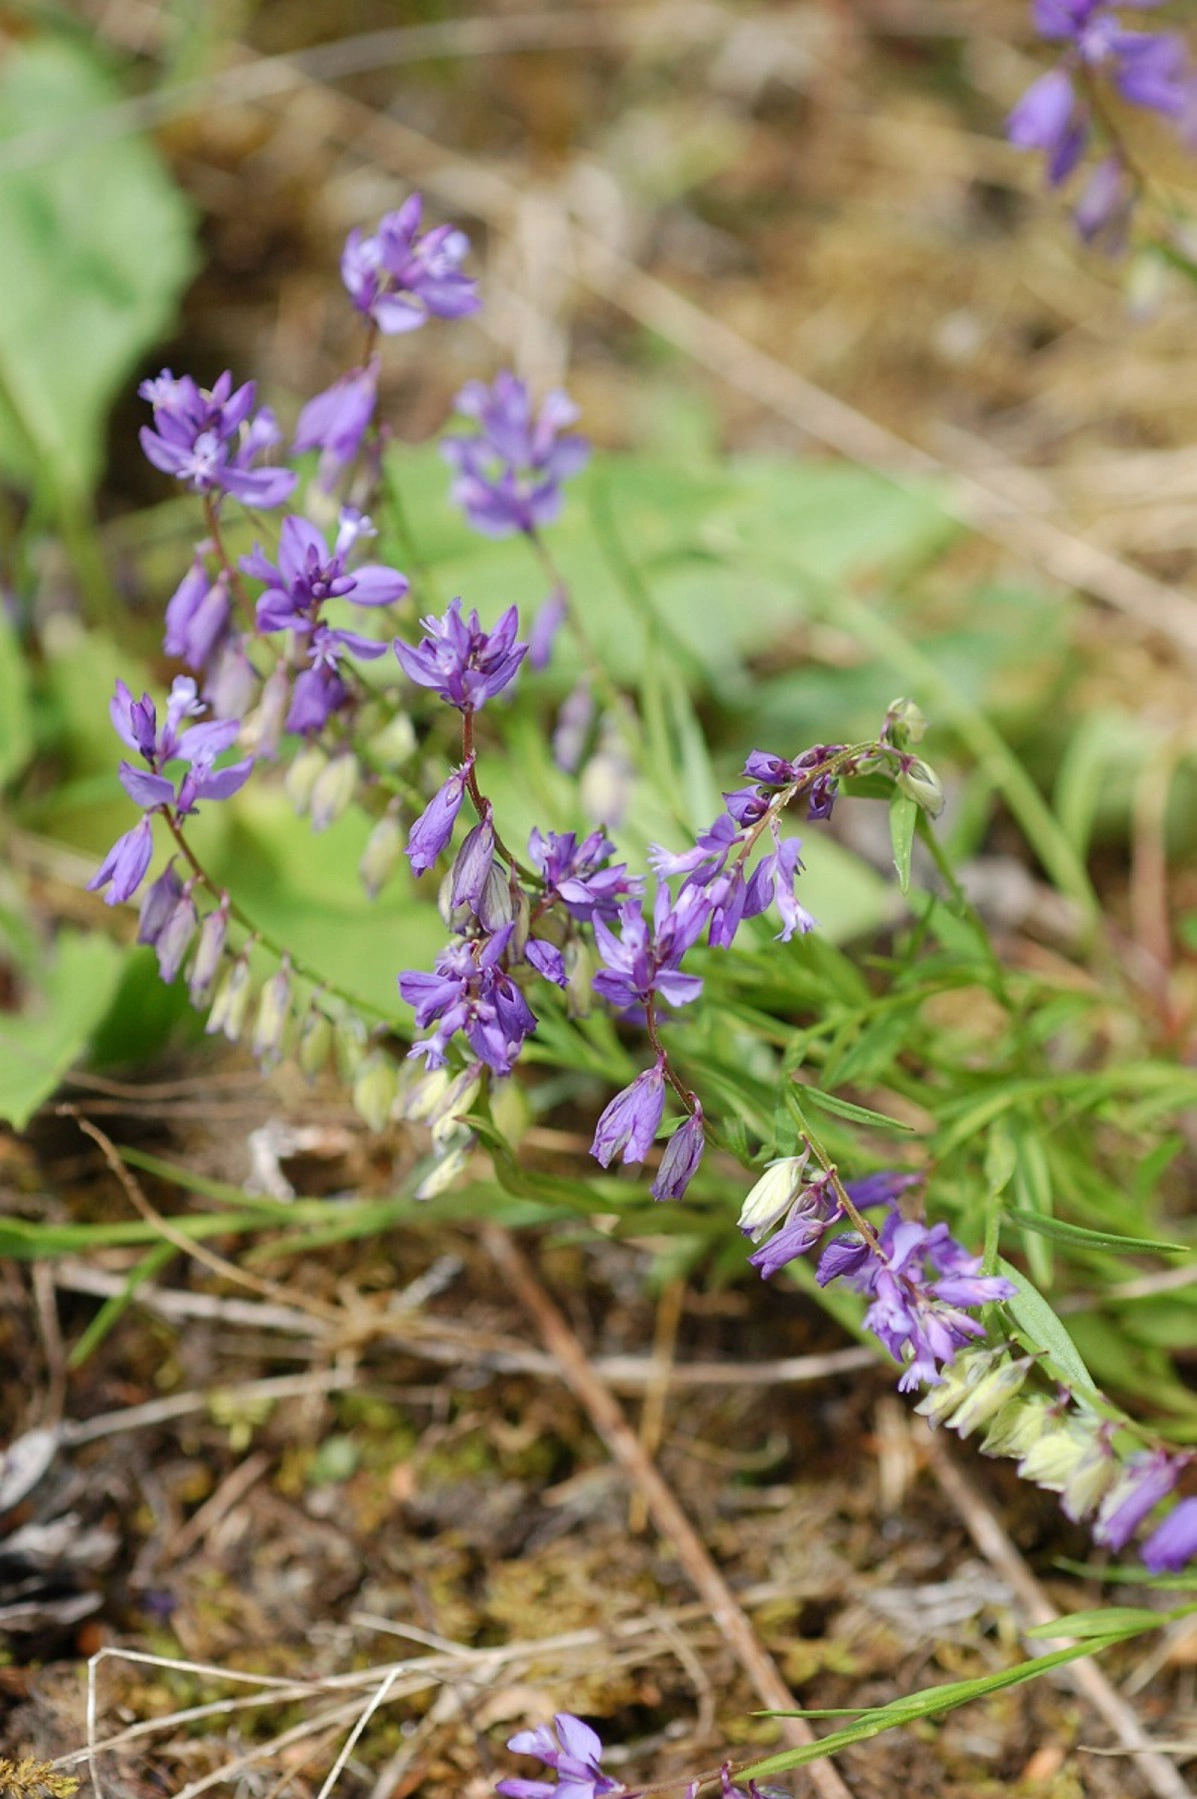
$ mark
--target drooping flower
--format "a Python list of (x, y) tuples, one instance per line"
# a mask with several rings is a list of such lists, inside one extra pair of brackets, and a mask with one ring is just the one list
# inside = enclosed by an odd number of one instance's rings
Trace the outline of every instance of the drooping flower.
[(1094, 1540), (1118, 1552), (1123, 1548), (1157, 1504), (1171, 1492), (1181, 1474), (1180, 1460), (1158, 1449), (1133, 1457), (1125, 1466), (1121, 1476), (1103, 1500), (1093, 1532)]
[(205, 671), (227, 636), (232, 608), (227, 575), (223, 570), (213, 579), (208, 575), (201, 554), (197, 553), (194, 562), (166, 606), (164, 648), (167, 654), (178, 657), (196, 673)]
[(696, 1100), (694, 1113), (682, 1122), (665, 1148), (658, 1171), (650, 1190), (656, 1201), (681, 1199), (701, 1162), (705, 1147), (704, 1119), (701, 1106)]
[(1191, 1497), (1179, 1502), (1145, 1542), (1141, 1552), (1143, 1562), (1153, 1574), (1178, 1572), (1197, 1556), (1197, 1498)]
[(527, 645), (515, 641), (519, 614), (514, 606), (505, 611), (491, 632), (483, 631), (476, 609), (463, 620), (461, 598), (454, 598), (443, 618), (425, 617), (421, 622), (425, 635), (415, 647), (397, 639), (393, 647), (402, 669), (414, 683), (433, 689), (444, 700), (463, 712), (475, 712), (512, 682), (526, 653)]
[(510, 372), (499, 373), (491, 387), (477, 381), (469, 382), (457, 396), (456, 410), (479, 423), (476, 435), (450, 435), (441, 441), (442, 454), (456, 473), (451, 492), (476, 531), (497, 538), (521, 531), (530, 534), (554, 522), (561, 508), (561, 482), (579, 472), (589, 458), (590, 446), (586, 438), (563, 431), (579, 417), (578, 410), (561, 389), (547, 395), (538, 414), (534, 413), (526, 384)]
[(631, 1085), (618, 1093), (601, 1114), (596, 1127), (590, 1153), (606, 1168), (617, 1155), (625, 1163), (641, 1163), (647, 1157), (663, 1114), (664, 1104), (664, 1063), (659, 1061), (639, 1075)]
[(357, 227), (347, 237), (341, 260), (342, 279), (355, 306), (386, 336), (418, 329), (431, 315), (453, 320), (475, 313), (481, 305), (476, 282), (460, 271), (470, 246), (467, 236), (453, 225), (442, 225), (421, 234), (422, 198), (412, 193), (400, 208), (383, 216), (375, 233), (367, 236)]
[(476, 1056), (498, 1074), (509, 1075), (526, 1037), (536, 1029), (536, 1020), (522, 994), (501, 965), (515, 927), (509, 924), (485, 941), (454, 941), (437, 957), (433, 972), (409, 971), (399, 975), (400, 994), (414, 1008), (419, 1029), (437, 1026), (432, 1035), (415, 1044), (410, 1055), (423, 1057), (429, 1068), (444, 1066), (449, 1040), (462, 1032)]
[(571, 1714), (559, 1713), (554, 1716), (554, 1727), (544, 1726), (519, 1732), (508, 1740), (507, 1747), (515, 1753), (536, 1757), (557, 1775), (556, 1781), (509, 1778), (498, 1783), (496, 1790), (507, 1799), (601, 1799), (605, 1795), (622, 1790), (619, 1783), (602, 1772), (600, 1764), (604, 1750), (601, 1740), (592, 1728)]
[(444, 783), (412, 826), (405, 851), (409, 859), (413, 874), (418, 877), (430, 868), (447, 846), (452, 836), (454, 825), (463, 800), (473, 762), (472, 757)]
[(281, 435), (272, 413), (264, 407), (251, 419), (256, 389), (252, 380), (234, 391), (231, 372), (223, 372), (211, 390), (202, 389), (188, 376), (176, 377), (167, 369), (158, 376), (142, 383), (138, 391), (153, 407), (153, 427), (142, 427), (139, 438), (149, 462), (198, 493), (228, 492), (249, 506), (268, 509), (283, 503), (297, 483), (295, 473), (279, 466), (252, 468), (255, 457), (278, 444)]

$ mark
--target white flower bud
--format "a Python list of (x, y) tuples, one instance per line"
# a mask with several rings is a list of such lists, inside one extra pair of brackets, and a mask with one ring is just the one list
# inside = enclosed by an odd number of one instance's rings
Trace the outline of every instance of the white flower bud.
[(251, 1045), (255, 1058), (266, 1068), (274, 1066), (280, 1058), (287, 1025), (290, 1019), (292, 990), (289, 965), (285, 961), (262, 989)]
[(218, 987), (205, 1028), (207, 1035), (222, 1032), (229, 1042), (237, 1042), (243, 1032), (252, 991), (249, 963), (242, 955), (228, 969)]
[(284, 780), (284, 791), (297, 816), (304, 816), (309, 809), (315, 784), (328, 765), (329, 760), (325, 752), (315, 744), (305, 744), (297, 753), (287, 770)]
[(1062, 1492), (1092, 1443), (1092, 1432), (1087, 1431), (1074, 1420), (1069, 1420), (1056, 1429), (1047, 1432), (1029, 1448), (1018, 1465), (1019, 1476), (1049, 1491)]
[(355, 1111), (362, 1117), (371, 1130), (379, 1132), (384, 1129), (390, 1117), (398, 1086), (398, 1074), (393, 1060), (381, 1051), (376, 1051), (365, 1057), (353, 1082), (352, 1099)]
[(467, 1169), (475, 1143), (474, 1135), (464, 1132), (461, 1137), (435, 1165), (416, 1190), (414, 1196), (416, 1200), (429, 1200), (443, 1192)]
[(311, 792), (311, 820), (313, 829), (318, 832), (326, 829), (345, 813), (355, 796), (359, 779), (359, 769), (356, 757), (347, 753), (334, 757), (317, 777)]
[(1019, 1392), (1027, 1377), (1031, 1364), (1027, 1358), (1002, 1363), (987, 1372), (966, 1395), (948, 1420), (949, 1427), (965, 1438), (981, 1425), (988, 1423), (1013, 1396)]
[(805, 1150), (801, 1156), (780, 1159), (770, 1164), (744, 1201), (738, 1221), (738, 1228), (756, 1243), (782, 1217), (801, 1189), (803, 1172), (809, 1155)]
[(406, 713), (397, 712), (383, 728), (369, 739), (368, 747), (371, 760), (388, 769), (397, 769), (409, 760), (417, 748), (416, 733), (411, 719)]
[(298, 1065), (305, 1076), (311, 1081), (324, 1069), (333, 1046), (333, 1026), (326, 1014), (313, 1003), (302, 1022), (296, 1054)]
[(932, 817), (938, 816), (944, 806), (944, 796), (941, 782), (928, 764), (916, 758), (900, 769), (896, 779), (896, 785), (901, 792), (913, 800)]
[(389, 810), (374, 826), (363, 852), (359, 865), (359, 877), (369, 897), (375, 900), (394, 872), (403, 847), (404, 835), (397, 816)]

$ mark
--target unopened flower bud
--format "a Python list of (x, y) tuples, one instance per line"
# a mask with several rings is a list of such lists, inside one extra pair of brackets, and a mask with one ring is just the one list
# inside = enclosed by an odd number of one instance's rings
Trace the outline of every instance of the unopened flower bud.
[(400, 1082), (398, 1106), (400, 1116), (409, 1122), (427, 1122), (440, 1106), (454, 1079), (446, 1066), (417, 1073), (417, 1064), (406, 1062)]
[(808, 1158), (805, 1152), (800, 1156), (780, 1159), (770, 1164), (744, 1200), (738, 1222), (739, 1230), (756, 1242), (781, 1218), (800, 1191), (804, 1169)]
[(596, 969), (596, 959), (590, 947), (578, 938), (571, 938), (564, 947), (563, 958), (568, 980), (567, 995), (567, 1008), (571, 1018), (583, 1018), (589, 1015), (593, 1002), (592, 979)]
[(261, 995), (252, 1040), (252, 1050), (255, 1057), (264, 1067), (272, 1067), (280, 1059), (286, 1028), (290, 1018), (292, 993), (290, 967), (285, 959), (281, 966), (265, 985)]
[(477, 915), (483, 892), (494, 864), (495, 837), (488, 810), (487, 815), (467, 833), (453, 864), (450, 903), (451, 910), (456, 913), (459, 907), (466, 906)]
[(284, 780), (284, 791), (296, 815), (303, 816), (308, 812), (311, 803), (313, 790), (318, 779), (328, 765), (329, 758), (319, 746), (313, 743), (305, 743), (297, 753), (287, 770)]
[(271, 758), (277, 753), (289, 704), (290, 682), (287, 669), (279, 662), (266, 679), (258, 706), (246, 718), (242, 728), (241, 743), (246, 751), (260, 758)]
[(155, 945), (161, 979), (168, 984), (173, 983), (181, 967), (187, 951), (198, 928), (198, 915), (192, 897), (193, 883), (189, 882), (160, 932)]
[(892, 702), (888, 708), (882, 734), (883, 739), (899, 749), (906, 749), (921, 742), (926, 730), (926, 719), (920, 707), (912, 699), (899, 697)]
[(411, 718), (405, 712), (397, 712), (384, 727), (369, 739), (368, 747), (372, 761), (388, 769), (397, 769), (409, 760), (417, 748), (417, 738)]
[(942, 786), (937, 776), (927, 763), (913, 757), (900, 770), (896, 778), (896, 785), (901, 792), (913, 800), (932, 817), (938, 816), (944, 805), (944, 796)]
[(586, 816), (596, 824), (617, 829), (625, 816), (635, 782), (635, 770), (617, 740), (609, 736), (582, 769), (579, 785), (579, 801)]
[(394, 871), (403, 848), (404, 834), (396, 813), (388, 811), (375, 825), (368, 839), (359, 864), (359, 877), (370, 899), (376, 899)]
[(223, 1033), (228, 1041), (237, 1042), (243, 1032), (252, 991), (249, 963), (243, 954), (237, 958), (225, 974), (218, 987), (205, 1028), (207, 1034)]
[(367, 1053), (368, 1033), (363, 1020), (354, 1014), (340, 1020), (335, 1027), (334, 1036), (338, 1072), (343, 1084), (351, 1085)]
[(966, 1395), (948, 1420), (949, 1427), (964, 1439), (981, 1425), (988, 1423), (1013, 1396), (1019, 1392), (1027, 1377), (1032, 1363), (1027, 1357), (1016, 1361), (1003, 1362), (991, 1369)]
[[(491, 865), (476, 910), (476, 916), (486, 932), (493, 934), (516, 919), (515, 898), (509, 878), (498, 862)], [(512, 951), (517, 954), (522, 947), (518, 940), (520, 932), (518, 925), (512, 936)]]
[(303, 1074), (310, 1080), (314, 1079), (325, 1067), (333, 1046), (333, 1025), (325, 1013), (313, 1002), (304, 1018), (301, 1028), (296, 1053), (296, 1059)]
[(466, 1132), (439, 1160), (415, 1191), (414, 1198), (421, 1201), (430, 1200), (446, 1190), (467, 1169), (475, 1141), (472, 1133)]
[(1030, 1481), (1049, 1491), (1062, 1492), (1093, 1441), (1091, 1432), (1070, 1419), (1056, 1429), (1047, 1431), (1027, 1451), (1018, 1464), (1019, 1477)]
[(579, 767), (594, 718), (594, 699), (588, 679), (584, 677), (567, 697), (560, 709), (552, 737), (552, 753), (557, 764), (565, 773), (574, 774)]
[(991, 1352), (982, 1350), (960, 1353), (953, 1362), (945, 1365), (940, 1382), (929, 1389), (914, 1410), (926, 1418), (932, 1427), (937, 1427), (947, 1421), (967, 1396), (993, 1369), (995, 1357)]
[(1002, 1407), (994, 1417), (980, 1446), (982, 1454), (1015, 1458), (1023, 1456), (1042, 1435), (1059, 1421), (1060, 1411), (1056, 1403), (1045, 1397), (1023, 1398), (1019, 1396)]
[(375, 1051), (364, 1058), (357, 1072), (352, 1089), (352, 1102), (355, 1110), (373, 1132), (381, 1132), (389, 1120), (397, 1092), (398, 1076), (394, 1061), (382, 1051)]
[(353, 754), (346, 753), (334, 757), (317, 777), (311, 792), (311, 821), (313, 829), (318, 832), (326, 829), (345, 813), (355, 796), (359, 779), (359, 766)]
[(426, 1115), (430, 1124), (434, 1141), (441, 1144), (449, 1142), (473, 1104), (481, 1089), (481, 1071), (479, 1063), (471, 1063), (449, 1082)]
[(1108, 1430), (1099, 1429), (1092, 1442), (1068, 1478), (1061, 1495), (1061, 1509), (1072, 1522), (1080, 1522), (1101, 1502), (1113, 1486), (1121, 1471), (1121, 1466), (1110, 1444)]
[(521, 1084), (513, 1080), (503, 1080), (492, 1084), (490, 1096), (490, 1112), (493, 1123), (507, 1142), (514, 1149), (518, 1146), (530, 1122), (530, 1113), (525, 1091)]
[(173, 857), (158, 878), (145, 892), (141, 901), (137, 942), (143, 945), (155, 945), (163, 929), (183, 894), (183, 884), (176, 871), (175, 861)]
[(199, 941), (189, 976), (188, 985), (192, 1004), (198, 1007), (206, 998), (219, 969), (225, 946), (229, 917), (229, 897), (226, 893), (217, 907), (206, 915), (201, 926)]

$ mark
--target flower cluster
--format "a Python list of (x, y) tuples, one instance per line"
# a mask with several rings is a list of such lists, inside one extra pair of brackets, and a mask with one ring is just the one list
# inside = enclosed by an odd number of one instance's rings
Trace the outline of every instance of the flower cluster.
[(490, 388), (478, 381), (469, 382), (457, 396), (456, 411), (478, 423), (476, 433), (444, 437), (441, 452), (456, 474), (452, 491), (474, 529), (487, 536), (502, 537), (519, 531), (531, 536), (557, 519), (561, 505), (561, 483), (584, 468), (590, 453), (586, 438), (566, 431), (579, 417), (577, 408), (563, 391), (555, 390), (547, 395), (536, 414), (525, 383), (510, 373), (501, 373)]
[[(1073, 212), (1078, 231), (1088, 241), (1102, 239), (1115, 250), (1124, 243), (1135, 198), (1136, 182), (1119, 137), (1109, 122), (1102, 99), (1102, 84), (1108, 84), (1121, 100), (1183, 126), (1193, 112), (1195, 84), (1184, 39), (1175, 33), (1127, 29), (1109, 0), (1033, 0), (1033, 20), (1041, 38), (1059, 47), (1059, 64), (1034, 81), (1010, 114), (1006, 133), (1016, 146), (1043, 152), (1049, 185), (1061, 186), (1084, 160), (1095, 138), (1103, 140)], [(1151, 6), (1156, 0), (1123, 0), (1131, 7)]]
[(602, 1772), (600, 1765), (604, 1750), (601, 1740), (592, 1728), (570, 1713), (555, 1714), (552, 1727), (544, 1725), (518, 1732), (508, 1740), (507, 1747), (515, 1753), (535, 1757), (557, 1776), (554, 1781), (510, 1777), (496, 1784), (496, 1791), (507, 1799), (602, 1799), (603, 1795), (622, 1791), (620, 1783)]

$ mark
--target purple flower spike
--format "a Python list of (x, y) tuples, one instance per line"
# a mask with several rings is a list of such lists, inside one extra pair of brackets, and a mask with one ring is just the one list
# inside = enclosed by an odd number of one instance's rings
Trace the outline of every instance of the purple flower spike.
[(614, 1097), (599, 1118), (590, 1152), (604, 1168), (617, 1156), (625, 1163), (641, 1163), (647, 1158), (663, 1114), (664, 1104), (664, 1064), (660, 1062), (640, 1074), (632, 1084)]
[(554, 1716), (554, 1728), (543, 1726), (519, 1732), (508, 1740), (507, 1747), (513, 1752), (537, 1758), (558, 1775), (555, 1783), (543, 1780), (507, 1779), (497, 1784), (496, 1791), (507, 1799), (601, 1799), (604, 1795), (623, 1790), (618, 1782), (600, 1771), (603, 1746), (596, 1732), (574, 1715), (562, 1713)]
[(615, 846), (597, 829), (579, 843), (574, 833), (542, 833), (534, 827), (529, 838), (529, 861), (545, 882), (545, 901), (561, 903), (572, 917), (587, 924), (597, 917), (614, 920), (623, 904), (643, 891), (643, 880), (629, 875), (625, 864), (608, 865)]
[(251, 381), (233, 392), (231, 372), (224, 372), (211, 390), (201, 389), (189, 376), (175, 377), (168, 371), (142, 384), (138, 392), (153, 407), (153, 428), (143, 426), (139, 438), (149, 462), (198, 493), (228, 492), (244, 503), (261, 509), (281, 505), (293, 490), (298, 476), (282, 467), (251, 468), (258, 454), (277, 445), (280, 435), (272, 413), (264, 408), (251, 420), (256, 387)]
[(711, 913), (708, 899), (698, 888), (684, 888), (675, 903), (663, 882), (658, 888), (651, 931), (636, 901), (625, 903), (619, 910), (621, 936), (617, 939), (600, 915), (594, 917), (595, 942), (605, 966), (594, 978), (593, 989), (619, 1010), (627, 1010), (657, 995), (671, 1006), (681, 1006), (695, 1000), (702, 990), (702, 978), (680, 972), (679, 962), (700, 936)]
[(460, 266), (469, 250), (469, 239), (454, 226), (439, 226), (421, 235), (422, 199), (415, 193), (399, 209), (384, 216), (375, 234), (368, 236), (357, 228), (348, 235), (341, 260), (342, 279), (354, 305), (385, 335), (401, 334), (421, 327), (431, 315), (453, 320), (475, 313), (481, 305), (476, 282), (462, 273)]
[(448, 845), (463, 800), (473, 763), (471, 759), (452, 775), (441, 787), (412, 827), (405, 850), (411, 864), (413, 874), (418, 877), (429, 869)]
[(476, 420), (480, 428), (476, 435), (450, 435), (441, 442), (442, 454), (456, 473), (451, 492), (475, 530), (486, 536), (501, 537), (520, 531), (531, 534), (555, 521), (561, 507), (561, 483), (584, 468), (591, 450), (586, 438), (562, 431), (577, 420), (578, 411), (565, 393), (556, 389), (546, 397), (538, 415), (534, 415), (526, 384), (509, 372), (502, 372), (488, 389), (482, 382), (469, 382), (457, 396), (457, 411)]
[(1132, 1458), (1121, 1477), (1103, 1501), (1093, 1533), (1095, 1541), (1119, 1553), (1156, 1505), (1171, 1492), (1179, 1477), (1181, 1463), (1160, 1450)]
[(379, 363), (373, 358), (367, 367), (352, 370), (308, 402), (299, 415), (292, 450), (297, 453), (319, 449), (322, 453), (318, 478), (319, 485), (327, 491), (332, 488), (340, 471), (355, 460), (374, 416), (377, 400)]
[(652, 1184), (651, 1193), (655, 1200), (674, 1200), (682, 1198), (702, 1159), (705, 1147), (704, 1119), (701, 1105), (696, 1102), (695, 1113), (683, 1122), (670, 1140), (663, 1154), (656, 1178)]
[(476, 712), (512, 682), (526, 653), (528, 645), (515, 642), (519, 614), (514, 606), (505, 611), (491, 633), (482, 630), (476, 609), (464, 620), (461, 599), (452, 600), (443, 619), (428, 617), (420, 621), (426, 634), (415, 647), (396, 639), (393, 648), (400, 665), (414, 683), (434, 689), (443, 700), (464, 712)]
[(1197, 1498), (1191, 1497), (1181, 1501), (1165, 1518), (1143, 1545), (1141, 1553), (1145, 1566), (1154, 1574), (1178, 1572), (1197, 1556)]

